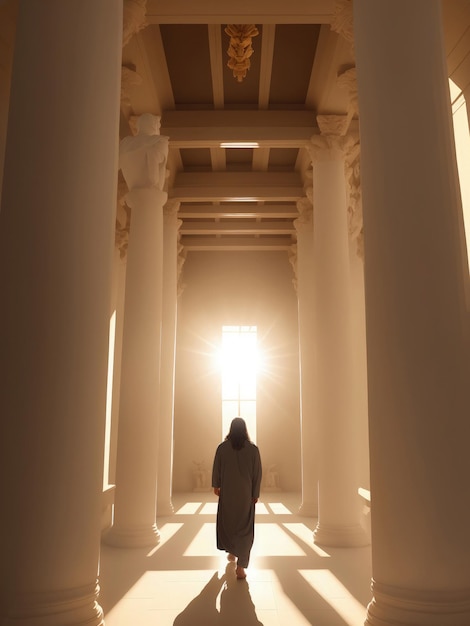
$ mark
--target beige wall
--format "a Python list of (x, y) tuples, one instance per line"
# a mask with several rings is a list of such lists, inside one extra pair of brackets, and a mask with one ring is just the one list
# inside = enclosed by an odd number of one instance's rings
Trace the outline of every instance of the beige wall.
[(214, 358), (223, 324), (249, 324), (258, 326), (259, 344), (265, 356), (265, 371), (258, 376), (257, 421), (257, 440), (265, 469), (271, 464), (277, 464), (282, 488), (287, 491), (300, 491), (300, 439), (297, 298), (292, 282), (293, 274), (286, 252), (190, 252), (184, 266), (183, 282), (187, 285), (179, 299), (176, 368), (175, 432), (173, 491), (191, 491), (193, 461), (203, 462), (211, 469), (215, 448), (222, 439), (220, 374)]

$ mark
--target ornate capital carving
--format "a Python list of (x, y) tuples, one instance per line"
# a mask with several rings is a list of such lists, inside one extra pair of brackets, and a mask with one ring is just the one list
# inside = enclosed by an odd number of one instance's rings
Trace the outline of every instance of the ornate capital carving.
[(317, 123), (322, 135), (335, 136), (344, 136), (347, 132), (349, 125), (349, 121), (345, 115), (318, 115), (316, 119)]
[(147, 26), (146, 19), (146, 6), (147, 0), (124, 0), (123, 11), (123, 47), (128, 43), (135, 34)]
[(171, 199), (166, 202), (166, 203), (163, 208), (163, 212), (164, 216), (173, 216), (177, 214), (179, 210), (181, 203), (182, 202), (175, 200)]
[(326, 115), (317, 117), (322, 135), (313, 135), (307, 145), (307, 149), (311, 158), (312, 163), (320, 161), (343, 160), (353, 141), (353, 136), (344, 134), (344, 129), (349, 126), (349, 121), (346, 116)]
[(349, 98), (348, 119), (350, 120), (355, 116), (359, 116), (358, 92), (356, 66), (349, 69), (338, 75), (337, 83), (340, 88), (347, 90)]
[(288, 259), (291, 266), (293, 270), (294, 276), (292, 280), (293, 285), (297, 294), (298, 279), (297, 278), (297, 244), (294, 244), (289, 247), (288, 254)]
[(363, 236), (362, 195), (360, 175), (360, 145), (359, 140), (357, 137), (355, 142), (351, 144), (350, 149), (346, 154), (345, 163), (345, 174), (347, 193), (348, 198), (347, 202), (348, 220), (348, 225), (350, 240), (356, 243), (356, 253), (363, 261), (364, 257)]
[(119, 251), (121, 260), (126, 256), (128, 247), (131, 213), (131, 209), (125, 204), (125, 199), (128, 189), (126, 184), (121, 175), (118, 177), (117, 204), (115, 228), (115, 244)]
[(331, 24), (331, 29), (345, 38), (351, 45), (351, 49), (354, 53), (354, 40), (353, 17), (353, 5), (352, 0), (337, 0), (334, 10), (334, 12)]
[(309, 232), (313, 230), (313, 206), (311, 202), (308, 197), (302, 197), (297, 202), (297, 208), (299, 212), (299, 217), (293, 221), (294, 225), (297, 232)]
[(142, 82), (142, 77), (132, 69), (122, 65), (121, 72), (121, 109), (127, 119), (129, 117), (132, 109), (130, 97), (130, 90), (134, 87), (139, 86)]
[[(186, 260), (187, 252), (182, 244), (181, 245), (180, 239), (181, 235), (179, 233), (178, 236), (177, 259), (177, 296), (180, 296), (185, 289), (186, 285), (183, 281), (183, 266)], [(178, 225), (178, 229), (181, 225), (183, 220), (177, 220), (181, 223)]]

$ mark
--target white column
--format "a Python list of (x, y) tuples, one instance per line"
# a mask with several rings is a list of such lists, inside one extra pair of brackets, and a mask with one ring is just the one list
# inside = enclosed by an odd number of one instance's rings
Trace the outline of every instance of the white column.
[(100, 536), (109, 316), (117, 175), (122, 4), (114, 0), (48, 0), (46, 11), (42, 0), (33, 0), (19, 5), (0, 224), (0, 281), (2, 300), (0, 311), (0, 364), (2, 392), (0, 447), (1, 524), (0, 539), (1, 568), (0, 617), (1, 625), (58, 626), (65, 624), (93, 626), (103, 623), (102, 611), (96, 599)]
[(158, 454), (158, 431), (162, 303), (163, 265), (163, 206), (168, 196), (158, 185), (163, 186), (168, 140), (158, 135), (156, 126), (158, 118), (147, 114), (139, 118), (139, 132), (136, 137), (124, 139), (121, 143), (121, 168), (130, 190), (126, 196), (126, 202), (131, 209), (131, 217), (127, 256), (125, 306), (121, 366), (121, 383), (119, 423), (116, 468), (116, 485), (113, 526), (103, 538), (107, 544), (126, 547), (150, 546), (158, 544), (159, 534), (156, 523), (156, 501)]
[(313, 279), (314, 269), (313, 246), (313, 207), (308, 198), (304, 198), (297, 203), (300, 215), (294, 222), (297, 236), (297, 282), (299, 338), (300, 374), (301, 449), (302, 455), (302, 499), (299, 514), (315, 518), (318, 514), (318, 440), (317, 417), (315, 406), (315, 374), (314, 370), (315, 346), (314, 337), (315, 327), (312, 315), (314, 310), (314, 286)]
[(178, 243), (178, 230), (182, 223), (177, 216), (180, 203), (171, 201), (164, 206), (163, 279), (162, 343), (162, 362), (160, 388), (160, 407), (158, 463), (157, 516), (165, 516), (173, 514), (172, 495), (173, 444), (175, 370), (176, 329), (177, 311), (177, 265)]
[(359, 546), (368, 543), (367, 535), (360, 522), (361, 512), (357, 492), (358, 485), (356, 448), (355, 413), (352, 406), (353, 392), (352, 372), (354, 367), (352, 345), (349, 250), (344, 162), (344, 152), (351, 140), (342, 136), (348, 118), (337, 116), (317, 116), (322, 135), (312, 137), (310, 147), (313, 163), (313, 203), (315, 208), (314, 231), (314, 259), (316, 346), (316, 384), (319, 427), (319, 517), (313, 540), (318, 544), (336, 546)]
[(458, 188), (439, 0), (384, 0), (379, 3), (355, 0), (354, 8), (361, 133), (368, 363), (372, 513), (373, 599), (368, 608), (367, 624), (377, 626), (387, 624), (456, 626), (470, 623), (470, 509), (468, 502), (470, 419), (470, 371), (468, 314), (464, 294), (469, 280), (463, 240), (462, 212)]

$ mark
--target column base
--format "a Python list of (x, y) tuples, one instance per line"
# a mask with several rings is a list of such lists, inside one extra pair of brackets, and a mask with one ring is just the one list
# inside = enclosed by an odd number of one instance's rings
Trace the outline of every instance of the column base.
[(313, 502), (302, 502), (298, 510), (298, 515), (306, 517), (313, 517), (318, 518), (318, 504)]
[(163, 517), (170, 516), (174, 515), (174, 508), (171, 501), (167, 502), (157, 502), (157, 517)]
[(88, 587), (47, 592), (33, 592), (29, 594), (19, 594), (10, 599), (10, 605), (7, 610), (7, 614), (2, 622), (2, 626), (17, 626), (24, 623), (30, 626), (62, 626), (66, 624), (70, 626), (104, 626), (103, 610), (97, 601), (99, 590), (98, 584), (93, 584)]
[(160, 543), (160, 535), (156, 523), (151, 526), (128, 528), (120, 528), (116, 526), (111, 527), (108, 531), (103, 534), (102, 541), (104, 544), (115, 547), (129, 548), (150, 547), (154, 547)]
[(360, 524), (348, 525), (330, 525), (319, 522), (313, 533), (314, 537), (314, 543), (321, 546), (340, 547), (362, 547), (370, 545), (370, 538), (367, 532)]
[(413, 589), (403, 589), (381, 584), (372, 581), (373, 598), (368, 607), (365, 626), (422, 626), (465, 626), (470, 624), (470, 589), (417, 591)]

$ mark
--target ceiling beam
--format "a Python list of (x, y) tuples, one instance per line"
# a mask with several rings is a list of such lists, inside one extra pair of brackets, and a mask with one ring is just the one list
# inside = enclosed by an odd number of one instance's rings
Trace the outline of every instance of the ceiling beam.
[(193, 173), (180, 172), (175, 177), (174, 186), (169, 192), (169, 197), (180, 202), (243, 201), (278, 201), (283, 202), (296, 201), (305, 194), (299, 172), (201, 172)]
[(318, 132), (314, 111), (263, 111), (259, 110), (241, 111), (228, 110), (208, 111), (165, 111), (162, 117), (162, 124), (161, 133), (170, 137), (170, 146), (174, 148), (183, 148), (200, 147), (213, 148), (220, 147), (221, 142), (256, 142), (260, 148), (297, 148), (305, 146), (311, 137)]
[(214, 24), (208, 24), (208, 32), (211, 72), (213, 95), (214, 109), (223, 109), (224, 105), (223, 67), (221, 30), (220, 25)]
[(295, 228), (291, 221), (281, 222), (247, 222), (239, 220), (229, 222), (220, 221), (216, 222), (184, 222), (179, 229), (180, 235), (212, 235), (216, 234), (227, 235), (291, 235), (296, 233)]
[(240, 251), (286, 251), (290, 249), (293, 244), (292, 238), (288, 236), (282, 237), (268, 237), (264, 238), (246, 237), (193, 237), (182, 236), (180, 242), (186, 251), (210, 251), (217, 252)]
[(261, 47), (260, 72), (259, 93), (259, 110), (268, 110), (272, 70), (274, 52), (275, 30), (275, 24), (263, 24), (262, 32)]
[(178, 217), (182, 219), (197, 218), (213, 219), (220, 218), (255, 218), (253, 217), (272, 219), (296, 219), (299, 215), (296, 204), (289, 204), (273, 205), (265, 204), (261, 205), (254, 203), (240, 203), (232, 202), (229, 204), (209, 204), (193, 205), (181, 204), (178, 213)]
[(159, 0), (147, 0), (146, 17), (148, 23), (153, 24), (165, 23), (174, 24), (224, 24), (235, 23), (239, 24), (262, 23), (285, 23), (294, 24), (313, 23), (317, 24), (330, 23), (333, 16), (336, 0), (291, 0), (287, 3), (283, 0), (270, 0), (268, 8), (265, 0), (238, 0), (230, 3), (211, 0), (173, 0), (169, 2), (163, 2)]

